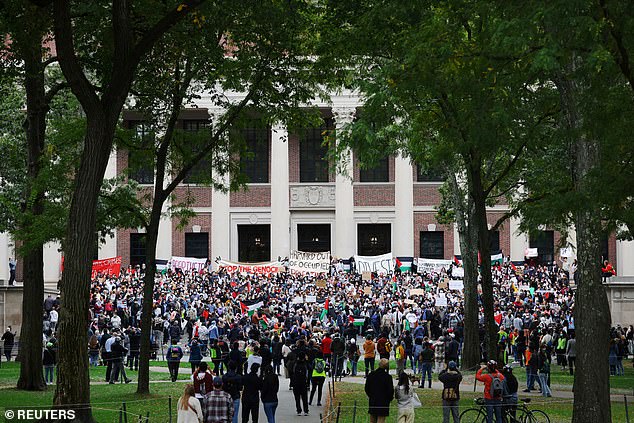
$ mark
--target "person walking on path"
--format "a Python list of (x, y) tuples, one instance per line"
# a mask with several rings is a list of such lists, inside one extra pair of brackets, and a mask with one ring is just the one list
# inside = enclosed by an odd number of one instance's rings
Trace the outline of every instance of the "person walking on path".
[(265, 414), (267, 418), (267, 423), (275, 423), (275, 415), (278, 404), (278, 400), (279, 382), (277, 374), (274, 372), (273, 368), (269, 363), (262, 368), (262, 383), (261, 398)]
[(180, 361), (183, 356), (183, 352), (180, 346), (174, 343), (168, 348), (166, 356), (168, 367), (170, 374), (172, 382), (176, 382), (178, 376)]
[(206, 362), (201, 362), (199, 366), (193, 374), (192, 377), (194, 384), (195, 396), (200, 400), (202, 405), (203, 400), (204, 396), (212, 390), (213, 386), (213, 376)]
[(415, 418), (414, 401), (414, 397), (416, 394), (413, 389), (409, 384), (409, 376), (404, 372), (399, 373), (398, 383), (395, 389), (395, 397), (397, 401), (398, 411), (397, 423), (413, 423)]
[(394, 351), (395, 351), (396, 369), (396, 374), (399, 375), (404, 372), (407, 358), (403, 344), (401, 340), (397, 340), (396, 345)]
[(431, 346), (431, 343), (424, 341), (424, 348), (421, 354), (422, 368), (422, 372), (420, 382), (420, 387), (424, 389), (425, 376), (427, 376), (428, 383), (428, 387), (431, 388), (432, 378), (432, 366), (434, 362), (435, 355), (434, 351)]
[(234, 408), (231, 395), (223, 390), (223, 379), (219, 376), (215, 376), (213, 380), (213, 389), (205, 395), (204, 399), (205, 419), (205, 423), (228, 423), (232, 421)]
[(440, 336), (433, 346), (434, 352), (434, 357), (435, 363), (434, 372), (438, 374), (444, 369), (445, 363), (445, 340), (444, 336)]
[(443, 411), (443, 423), (450, 423), (450, 414), (453, 418), (453, 423), (459, 423), (459, 402), (460, 396), (459, 387), (463, 377), (457, 368), (457, 363), (454, 361), (450, 361), (446, 370), (442, 370), (438, 378), (441, 383), (443, 383), (442, 399)]
[(299, 353), (291, 371), (291, 383), (295, 400), (297, 414), (298, 416), (302, 414), (302, 405), (303, 407), (303, 413), (306, 417), (308, 414), (308, 383), (309, 385), (308, 369), (305, 354)]
[(540, 385), (541, 383), (542, 395), (545, 397), (550, 397), (552, 396), (550, 388), (548, 383), (550, 374), (550, 358), (546, 348), (542, 346), (538, 357), (539, 375)]
[(366, 339), (363, 345), (364, 355), (365, 374), (364, 378), (368, 378), (367, 377), (370, 371), (374, 371), (375, 358), (376, 354), (376, 347), (374, 342), (372, 339), (372, 335), (367, 335)]
[(321, 406), (322, 393), (322, 389), (326, 378), (326, 372), (325, 370), (326, 364), (319, 352), (314, 361), (314, 365), (312, 370), (311, 381), (312, 386), (310, 394), (309, 405), (312, 405), (313, 398), (316, 391), (317, 391), (317, 406)]
[(194, 396), (194, 387), (189, 384), (185, 386), (183, 397), (182, 395), (178, 401), (177, 408), (177, 423), (203, 423), (203, 414), (200, 403)]
[(385, 423), (387, 415), (389, 417), (389, 407), (390, 403), (394, 397), (394, 389), (392, 379), (388, 372), (389, 366), (389, 361), (381, 358), (378, 369), (370, 373), (366, 379), (365, 388), (366, 395), (368, 396), (369, 405), (370, 423)]
[(569, 374), (572, 376), (574, 373), (574, 369), (576, 361), (576, 344), (575, 335), (573, 332), (567, 342), (566, 353), (568, 362)]
[(11, 356), (14, 344), (15, 334), (12, 330), (12, 326), (8, 326), (5, 332), (0, 339), (4, 342), (4, 354), (8, 363), (11, 359)]
[[(494, 414), (496, 423), (502, 423), (502, 407), (503, 385), (504, 377), (497, 369), (497, 364), (494, 360), (490, 360), (486, 365), (482, 365), (476, 374), (476, 380), (484, 382), (485, 386), (484, 391), (484, 396), (487, 412), (487, 423), (492, 423)], [(487, 374), (482, 374), (485, 369), (487, 370)]]
[(244, 388), (242, 396), (242, 423), (247, 423), (249, 420), (249, 413), (253, 423), (258, 423), (259, 413), (260, 391), (262, 388), (262, 381), (258, 375), (260, 367), (259, 363), (253, 363), (250, 368), (250, 372), (242, 377), (242, 383)]
[(48, 342), (44, 350), (43, 355), (43, 362), (45, 377), (45, 383), (48, 385), (53, 383), (53, 379), (55, 371), (56, 361), (56, 354), (53, 343)]
[(189, 361), (191, 368), (192, 374), (194, 373), (201, 363), (203, 357), (201, 347), (197, 338), (193, 338), (189, 345), (190, 350)]
[(233, 361), (229, 361), (227, 373), (222, 376), (223, 384), (223, 389), (230, 394), (233, 402), (234, 411), (233, 412), (233, 423), (238, 423), (240, 400), (240, 393), (242, 390), (242, 376), (237, 373), (237, 363)]

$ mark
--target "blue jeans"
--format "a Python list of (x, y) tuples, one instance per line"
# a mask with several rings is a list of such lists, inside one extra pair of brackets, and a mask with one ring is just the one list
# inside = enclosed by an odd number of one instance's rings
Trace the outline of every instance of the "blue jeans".
[(239, 421), (239, 414), (240, 402), (240, 398), (233, 400), (234, 410), (233, 416), (232, 423), (238, 423)]
[(356, 376), (357, 374), (357, 368), (358, 362), (355, 360), (349, 360), (351, 364), (351, 374), (352, 376)]
[(45, 382), (48, 383), (53, 383), (53, 381), (55, 366), (51, 366), (47, 365), (48, 366), (44, 366), (45, 374)]
[(425, 375), (427, 375), (427, 379), (431, 382), (432, 378), (432, 363), (423, 362), (422, 365), (421, 385), (425, 384), (423, 383), (425, 379)]
[(485, 402), (487, 411), (487, 423), (492, 423), (494, 414), (495, 414), (496, 423), (502, 423), (502, 407), (503, 403), (502, 400), (486, 399), (485, 398)]
[(547, 397), (551, 396), (551, 391), (548, 385), (548, 378), (549, 374), (540, 372), (539, 375), (539, 379), (542, 391), (542, 396)]
[(264, 411), (267, 418), (267, 422), (270, 423), (275, 423), (275, 415), (276, 409), (278, 405), (278, 402), (265, 402), (264, 404), (263, 402)]

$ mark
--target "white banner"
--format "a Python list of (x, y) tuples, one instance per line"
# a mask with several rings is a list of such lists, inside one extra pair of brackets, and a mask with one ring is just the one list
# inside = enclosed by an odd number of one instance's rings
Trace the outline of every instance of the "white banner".
[(420, 273), (426, 273), (424, 272), (430, 273), (434, 272), (439, 273), (444, 268), (446, 271), (452, 263), (452, 260), (426, 259), (424, 258), (418, 258), (417, 265), (417, 272)]
[(245, 263), (227, 261), (225, 260), (217, 261), (218, 270), (223, 269), (230, 273), (238, 272), (242, 273), (263, 274), (277, 273), (282, 272), (286, 269), (278, 262)]
[(330, 252), (305, 252), (292, 250), (289, 257), (288, 266), (289, 270), (298, 272), (315, 273), (328, 273), (330, 264)]
[(304, 301), (306, 303), (316, 303), (317, 301), (317, 299), (315, 295), (306, 295)]
[(454, 267), (452, 270), (452, 278), (457, 278), (459, 279), (464, 278), (464, 268), (462, 267)]
[(464, 282), (461, 280), (450, 280), (448, 284), (449, 289), (452, 290), (463, 290), (464, 288)]
[(199, 271), (204, 268), (207, 259), (201, 259), (189, 257), (177, 257), (173, 256), (170, 261), (170, 269), (174, 270), (178, 268), (186, 272), (193, 270)]
[(538, 257), (538, 248), (527, 248), (525, 251), (525, 257), (527, 258), (531, 258)]
[(439, 295), (435, 297), (435, 306), (438, 307), (447, 307), (447, 305), (448, 305), (446, 296), (442, 295)]
[(388, 253), (383, 255), (373, 256), (355, 256), (356, 269), (357, 273), (369, 272), (373, 272), (385, 274), (393, 273), (394, 265), (392, 253)]
[(569, 258), (573, 256), (573, 252), (571, 247), (560, 248), (560, 256), (563, 258)]

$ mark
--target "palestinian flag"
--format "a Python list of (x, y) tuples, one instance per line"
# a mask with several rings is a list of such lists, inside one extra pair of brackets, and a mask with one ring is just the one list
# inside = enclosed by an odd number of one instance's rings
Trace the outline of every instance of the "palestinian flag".
[(401, 272), (411, 272), (412, 269), (413, 257), (398, 257), (395, 259), (396, 265), (396, 269), (400, 269)]
[(517, 268), (513, 262), (510, 262), (510, 266), (513, 271), (516, 272), (517, 272)]
[(462, 260), (461, 255), (454, 255), (453, 261), (456, 266), (462, 266)]
[(492, 252), (491, 257), (491, 266), (501, 265), (503, 261), (503, 255), (501, 250), (499, 251)]
[(269, 322), (268, 317), (264, 314), (260, 320), (261, 321), (259, 321), (262, 327), (266, 330), (270, 326)]
[(349, 259), (342, 259), (341, 261), (343, 265), (343, 270), (348, 273), (351, 272), (351, 263)]
[(155, 260), (156, 266), (156, 271), (164, 274), (167, 272), (168, 268), (168, 260), (161, 259), (157, 259)]
[(494, 319), (498, 326), (500, 326), (502, 322), (503, 314), (501, 313), (499, 313), (494, 316)]
[(351, 316), (350, 315), (349, 320), (353, 325), (354, 326), (363, 326), (365, 323), (365, 318), (361, 316)]
[(329, 305), (329, 299), (327, 298), (324, 304), (324, 308), (320, 316), (320, 321), (323, 321), (328, 313)]
[(240, 301), (240, 305), (242, 314), (248, 314), (248, 316), (252, 316), (258, 309), (262, 308), (264, 304), (263, 301), (245, 301), (247, 302)]

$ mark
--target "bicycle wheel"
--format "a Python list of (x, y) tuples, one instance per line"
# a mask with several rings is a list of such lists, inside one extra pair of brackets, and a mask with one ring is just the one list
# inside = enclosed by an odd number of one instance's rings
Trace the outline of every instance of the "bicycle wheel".
[(464, 411), (460, 414), (460, 423), (486, 423), (486, 414), (481, 410), (476, 408), (472, 408)]
[(540, 410), (528, 410), (524, 416), (523, 423), (550, 423), (550, 419), (546, 413)]

